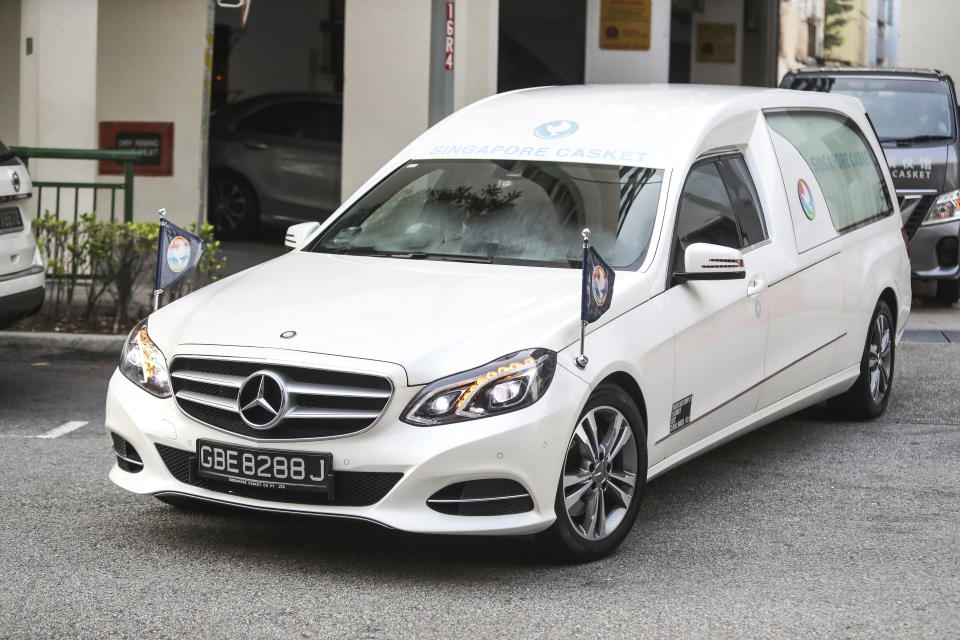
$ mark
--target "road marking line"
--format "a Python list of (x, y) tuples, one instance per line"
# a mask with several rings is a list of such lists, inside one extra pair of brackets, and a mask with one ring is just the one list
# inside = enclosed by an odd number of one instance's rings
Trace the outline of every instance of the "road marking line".
[(56, 438), (76, 430), (88, 424), (88, 421), (69, 421), (43, 434), (28, 437), (43, 439), (51, 439)]

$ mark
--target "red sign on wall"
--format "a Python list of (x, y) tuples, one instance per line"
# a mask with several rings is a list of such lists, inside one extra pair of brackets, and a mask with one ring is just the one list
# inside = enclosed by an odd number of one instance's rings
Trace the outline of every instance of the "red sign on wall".
[(446, 9), (445, 42), (445, 70), (454, 70), (454, 2), (446, 2)]
[[(138, 151), (142, 159), (133, 167), (136, 176), (173, 176), (173, 138), (174, 126), (172, 122), (99, 122), (99, 149)], [(122, 163), (111, 161), (99, 161), (99, 175), (122, 175), (124, 170)]]

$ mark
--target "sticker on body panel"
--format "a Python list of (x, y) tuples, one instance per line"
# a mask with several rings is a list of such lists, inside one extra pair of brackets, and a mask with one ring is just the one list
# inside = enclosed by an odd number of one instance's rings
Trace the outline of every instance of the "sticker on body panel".
[(804, 179), (799, 179), (797, 186), (799, 199), (804, 213), (809, 220), (813, 220), (816, 214), (814, 196), (812, 190)]
[(671, 434), (686, 426), (690, 423), (690, 419), (692, 404), (692, 394), (691, 394), (674, 403), (672, 407), (670, 425), (669, 429)]

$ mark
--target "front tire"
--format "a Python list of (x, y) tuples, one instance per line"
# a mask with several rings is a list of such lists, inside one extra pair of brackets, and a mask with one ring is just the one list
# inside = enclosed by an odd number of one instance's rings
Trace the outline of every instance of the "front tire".
[(214, 172), (210, 179), (208, 209), (208, 221), (213, 225), (218, 238), (231, 239), (247, 237), (255, 230), (259, 222), (259, 203), (255, 192), (246, 179), (235, 173), (228, 171), (219, 170)]
[(647, 466), (646, 431), (642, 416), (630, 396), (620, 388), (612, 385), (601, 385), (591, 396), (579, 417), (569, 441), (555, 499), (556, 521), (544, 534), (559, 558), (579, 562), (597, 560), (610, 554), (621, 544), (634, 524), (646, 482)]
[(892, 313), (887, 303), (881, 299), (877, 304), (871, 319), (861, 360), (859, 376), (851, 389), (833, 400), (834, 406), (851, 417), (867, 419), (876, 417), (883, 413), (888, 403), (892, 389), (895, 364), (895, 325)]

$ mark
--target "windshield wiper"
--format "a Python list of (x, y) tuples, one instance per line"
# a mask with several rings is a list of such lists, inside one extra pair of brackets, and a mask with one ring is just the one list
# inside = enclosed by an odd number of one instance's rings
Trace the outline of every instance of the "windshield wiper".
[(898, 146), (907, 146), (915, 143), (944, 140), (952, 140), (952, 136), (940, 135), (919, 135), (906, 138), (884, 138), (880, 139), (880, 143), (894, 143)]

